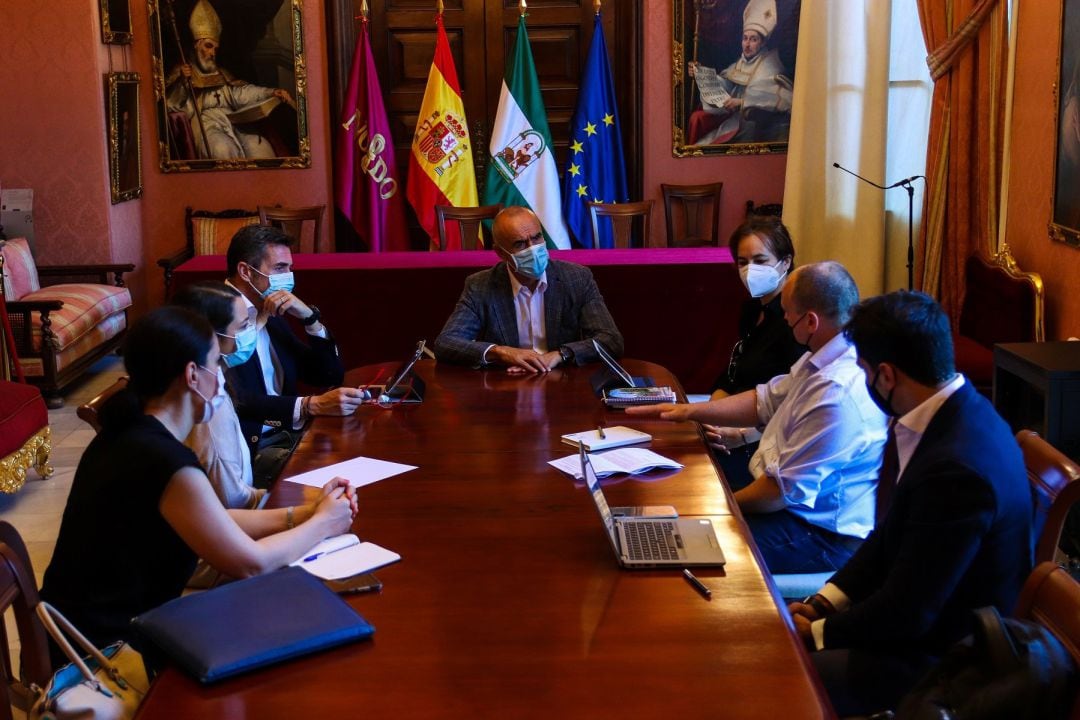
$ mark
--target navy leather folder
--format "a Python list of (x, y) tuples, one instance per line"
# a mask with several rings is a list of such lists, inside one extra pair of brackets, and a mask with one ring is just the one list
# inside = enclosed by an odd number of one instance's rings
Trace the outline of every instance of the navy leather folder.
[(176, 599), (136, 617), (132, 622), (149, 669), (156, 670), (163, 655), (203, 683), (210, 683), (258, 668), (371, 636), (375, 630), (355, 610), (311, 574), (298, 567), (287, 567), (272, 573), (230, 583), (208, 591)]

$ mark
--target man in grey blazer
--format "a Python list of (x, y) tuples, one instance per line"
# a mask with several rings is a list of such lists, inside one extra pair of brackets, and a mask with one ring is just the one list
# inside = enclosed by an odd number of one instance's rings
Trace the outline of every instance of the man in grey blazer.
[(592, 341), (596, 338), (614, 357), (622, 356), (623, 340), (588, 268), (572, 263), (549, 259), (540, 222), (529, 209), (511, 206), (496, 215), (492, 228), (494, 248), (501, 261), (493, 267), (469, 276), (455, 308), (435, 342), (435, 351), (439, 361), (475, 367), (506, 366), (511, 373), (545, 373), (564, 363), (584, 364), (598, 360)]

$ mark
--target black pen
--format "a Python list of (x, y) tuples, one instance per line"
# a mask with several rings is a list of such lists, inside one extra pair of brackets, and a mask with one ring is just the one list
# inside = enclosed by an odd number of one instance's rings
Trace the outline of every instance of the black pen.
[(606, 435), (604, 431), (603, 426), (598, 426), (597, 430), (598, 436), (599, 434), (600, 439), (606, 439)]
[(683, 574), (687, 581), (706, 599), (711, 599), (711, 590), (705, 585), (695, 576), (691, 572), (689, 569), (684, 569)]

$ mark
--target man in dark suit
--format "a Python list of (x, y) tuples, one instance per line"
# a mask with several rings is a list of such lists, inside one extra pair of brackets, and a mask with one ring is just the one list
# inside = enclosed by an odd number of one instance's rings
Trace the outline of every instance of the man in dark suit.
[(599, 359), (591, 341), (596, 338), (612, 355), (619, 356), (623, 353), (623, 340), (588, 269), (573, 263), (549, 260), (540, 223), (532, 211), (522, 207), (508, 207), (495, 216), (492, 231), (495, 250), (501, 261), (493, 267), (470, 276), (455, 308), (435, 342), (435, 352), (440, 361), (476, 367), (503, 365), (512, 373), (547, 372), (563, 363), (585, 364)]
[(840, 716), (860, 714), (891, 707), (945, 649), (972, 631), (972, 609), (993, 605), (1003, 614), (1011, 612), (1032, 563), (1032, 506), (1022, 456), (1010, 430), (988, 402), (954, 368), (950, 324), (940, 307), (928, 296), (916, 292), (900, 291), (866, 300), (858, 306), (844, 331), (856, 347), (872, 398), (894, 419), (878, 491), (892, 497), (883, 520), (849, 562), (814, 596), (789, 606), (798, 632), (815, 652), (814, 660)]
[[(319, 308), (304, 303), (293, 292), (291, 238), (276, 228), (254, 225), (242, 228), (232, 238), (227, 255), (229, 273), (228, 282), (241, 293), (249, 314), (249, 327), (237, 336), (237, 352), (223, 357), (229, 367), (226, 377), (242, 428), (251, 450), (254, 485), (265, 488), (274, 480), (298, 439), (297, 432), (309, 417), (321, 415), (348, 415), (363, 401), (364, 392), (355, 388), (337, 388), (317, 395), (299, 396), (298, 381), (321, 389), (342, 383), (344, 372), (336, 344), (321, 320)], [(286, 314), (294, 317), (305, 330), (303, 341), (291, 329), (285, 319)]]

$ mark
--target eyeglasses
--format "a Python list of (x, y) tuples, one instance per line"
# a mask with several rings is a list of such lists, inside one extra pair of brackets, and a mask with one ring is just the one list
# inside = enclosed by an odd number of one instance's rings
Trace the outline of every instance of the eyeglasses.
[(734, 382), (737, 372), (738, 363), (741, 358), (744, 351), (744, 340), (739, 340), (733, 347), (727, 370), (727, 377), (730, 382)]

